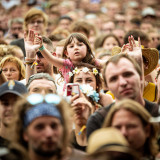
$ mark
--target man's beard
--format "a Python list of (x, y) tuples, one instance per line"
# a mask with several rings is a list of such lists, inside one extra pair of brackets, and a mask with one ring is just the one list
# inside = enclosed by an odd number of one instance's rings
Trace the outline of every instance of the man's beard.
[(37, 73), (46, 73), (51, 74), (52, 70), (52, 68), (49, 64), (47, 67), (43, 67), (42, 69), (37, 69)]
[(49, 158), (53, 156), (55, 156), (60, 158), (61, 156), (62, 149), (60, 148), (54, 149), (56, 150), (49, 151), (45, 151), (39, 148), (33, 148), (34, 152), (38, 155), (44, 157)]

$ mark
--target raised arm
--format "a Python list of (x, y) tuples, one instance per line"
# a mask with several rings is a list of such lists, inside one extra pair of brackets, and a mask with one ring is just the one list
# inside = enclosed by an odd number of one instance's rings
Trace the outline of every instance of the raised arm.
[(32, 30), (30, 30), (27, 36), (25, 32), (24, 36), (24, 40), (26, 53), (25, 61), (26, 65), (26, 83), (27, 83), (30, 76), (36, 73), (36, 70), (34, 65), (32, 64), (35, 62), (36, 58), (35, 59), (36, 53), (37, 49), (38, 51), (39, 45), (34, 45), (34, 31)]
[(60, 68), (64, 67), (63, 66), (64, 59), (53, 56), (48, 50), (44, 47), (42, 37), (37, 35), (35, 37), (35, 44), (41, 45), (40, 46), (40, 48), (39, 49), (42, 54), (44, 57), (45, 58), (46, 58), (48, 62), (52, 63), (55, 67)]
[(144, 67), (143, 63), (142, 52), (140, 38), (138, 38), (138, 42), (135, 41), (133, 36), (130, 37), (129, 35), (128, 40), (130, 42), (122, 47), (122, 52), (125, 52), (126, 53), (135, 59), (141, 68), (142, 72), (142, 84), (143, 82), (142, 86), (142, 90), (143, 92), (144, 84)]

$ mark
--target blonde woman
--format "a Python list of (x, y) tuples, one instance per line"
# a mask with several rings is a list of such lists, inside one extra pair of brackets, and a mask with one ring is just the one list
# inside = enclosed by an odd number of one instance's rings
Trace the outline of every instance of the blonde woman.
[(18, 58), (11, 55), (5, 57), (1, 60), (0, 64), (0, 68), (2, 68), (2, 71), (5, 76), (7, 79), (8, 80), (19, 80), (17, 81), (24, 79), (25, 77), (25, 67), (22, 61)]

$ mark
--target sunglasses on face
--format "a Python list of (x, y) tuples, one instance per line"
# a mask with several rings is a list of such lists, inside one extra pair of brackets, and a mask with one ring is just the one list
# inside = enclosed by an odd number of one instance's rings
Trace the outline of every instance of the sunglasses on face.
[(40, 58), (44, 58), (40, 51), (36, 52), (36, 53), (39, 59)]
[(44, 96), (40, 94), (31, 94), (31, 95), (27, 97), (27, 100), (30, 104), (35, 105), (45, 102), (49, 104), (51, 103), (56, 105), (60, 103), (61, 99), (61, 97), (55, 94), (48, 94)]

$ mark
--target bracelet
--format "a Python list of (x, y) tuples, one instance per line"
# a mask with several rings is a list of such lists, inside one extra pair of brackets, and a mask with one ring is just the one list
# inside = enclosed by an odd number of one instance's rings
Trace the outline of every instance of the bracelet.
[(24, 65), (25, 64), (27, 65), (31, 65), (35, 62), (31, 61), (25, 61)]
[(2, 70), (3, 71), (1, 67), (0, 72), (0, 74), (2, 74)]
[(39, 48), (40, 51), (43, 51), (45, 48), (43, 44), (42, 47)]
[(25, 61), (30, 61), (34, 62), (35, 60), (35, 58), (29, 58), (25, 57)]
[(25, 64), (30, 65), (32, 66), (29, 68), (34, 69), (34, 66), (38, 65), (37, 64), (37, 62), (35, 61), (25, 61)]

